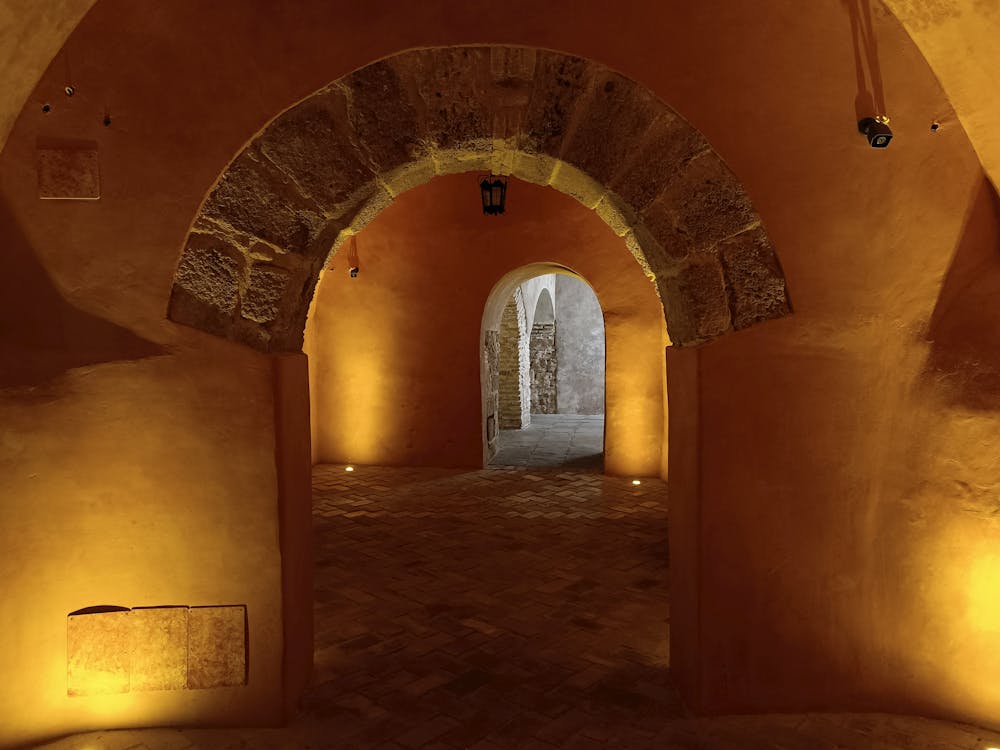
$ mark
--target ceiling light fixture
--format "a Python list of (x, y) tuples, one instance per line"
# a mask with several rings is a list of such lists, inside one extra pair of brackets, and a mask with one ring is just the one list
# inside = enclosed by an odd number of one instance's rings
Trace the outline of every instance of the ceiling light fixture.
[(496, 215), (504, 213), (508, 177), (491, 174), (481, 178), (480, 185), (483, 211), (484, 215)]

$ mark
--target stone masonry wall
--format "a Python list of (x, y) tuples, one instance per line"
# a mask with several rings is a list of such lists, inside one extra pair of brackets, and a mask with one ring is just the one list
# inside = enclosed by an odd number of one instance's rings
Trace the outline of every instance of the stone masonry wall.
[(518, 288), (504, 309), (501, 319), (499, 335), (499, 408), (501, 429), (521, 429), (530, 425), (530, 358), (529, 349), (530, 343), (526, 328), (526, 317), (521, 290)]
[(485, 434), (487, 449), (487, 460), (491, 459), (499, 450), (499, 354), (500, 348), (498, 331), (489, 330), (485, 332), (483, 357), (485, 361), (485, 370), (487, 382), (486, 387), (485, 420)]
[(530, 340), (531, 410), (532, 414), (554, 414), (557, 410), (557, 362), (556, 323), (535, 323), (532, 328)]

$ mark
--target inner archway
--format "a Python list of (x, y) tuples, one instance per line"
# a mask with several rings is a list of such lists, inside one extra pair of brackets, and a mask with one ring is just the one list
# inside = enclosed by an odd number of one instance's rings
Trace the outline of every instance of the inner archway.
[[(517, 285), (504, 306), (499, 321), (484, 319), (483, 385), (487, 427), (484, 436), (489, 466), (564, 468), (593, 471), (603, 471), (605, 395), (605, 336), (603, 312), (595, 292), (585, 280), (555, 265), (547, 273), (537, 275)], [(503, 294), (506, 284), (494, 289), (494, 294)], [(487, 304), (487, 310), (495, 307), (495, 302)]]

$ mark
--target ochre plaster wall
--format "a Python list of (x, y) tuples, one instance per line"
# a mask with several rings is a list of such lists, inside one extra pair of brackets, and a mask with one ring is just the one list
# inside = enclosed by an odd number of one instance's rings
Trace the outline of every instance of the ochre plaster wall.
[[(308, 0), (294, 5), (101, 0), (70, 37), (80, 98), (45, 117), (32, 105), (22, 111), (0, 157), (0, 227), (6, 264), (0, 279), (0, 360), (3, 364), (0, 479), (5, 588), (0, 614), (11, 636), (0, 645), (0, 743), (96, 726), (267, 720), (279, 704), (278, 484), (274, 466), (274, 371), (264, 358), (164, 321), (171, 280), (190, 221), (222, 168), (269, 118), (321, 86), (383, 55), (411, 47), (480, 42), (534, 45), (600, 60), (645, 85), (699, 128), (745, 184), (783, 263), (795, 313), (697, 351), (677, 353), (688, 402), (671, 428), (672, 494), (672, 575), (689, 587), (673, 592), (675, 662), (688, 700), (703, 710), (834, 708), (913, 710), (998, 725), (994, 556), (1000, 534), (988, 509), (1000, 476), (996, 388), (977, 374), (997, 350), (988, 304), (997, 266), (996, 207), (970, 143), (957, 123), (931, 135), (928, 120), (948, 117), (951, 105), (906, 33), (889, 16), (874, 15), (881, 69), (896, 138), (885, 152), (869, 150), (855, 130), (857, 87), (849, 15), (841, 3), (767, 2), (513, 2), (485, 6), (442, 0), (413, 3)], [(72, 703), (61, 680), (66, 613), (86, 604), (246, 603), (250, 606), (251, 684), (234, 693), (162, 693), (97, 703)], [(102, 199), (91, 204), (37, 201), (33, 148), (46, 137), (94, 140), (101, 150)], [(54, 63), (35, 92), (61, 89), (65, 70)], [(81, 552), (81, 531), (123, 541)], [(115, 115), (111, 128), (100, 125), (104, 105)]]
[[(998, 491), (1000, 487), (1000, 315), (994, 303), (1000, 290), (1000, 248), (995, 193), (982, 177), (971, 194), (972, 208), (955, 239), (956, 253), (939, 299), (929, 296), (922, 305), (907, 304), (905, 284), (918, 282), (923, 269), (917, 242), (905, 258), (875, 247), (853, 254), (850, 274), (862, 280), (880, 265), (899, 280), (882, 292), (884, 311), (845, 318), (840, 330), (823, 330), (805, 309), (792, 320), (699, 349), (701, 482), (700, 563), (703, 596), (700, 616), (703, 669), (726, 680), (703, 679), (703, 702), (728, 711), (764, 711), (789, 684), (812, 686), (797, 707), (866, 709), (891, 697), (893, 710), (925, 715), (951, 715), (996, 725), (1000, 688), (986, 676), (1000, 673), (996, 638), (1000, 632)], [(829, 282), (848, 271), (830, 269)], [(837, 685), (853, 685), (850, 696)]]
[[(33, 385), (3, 390), (0, 406), (0, 538), (4, 552), (0, 559), (0, 619), (5, 623), (0, 658), (0, 744), (23, 742), (46, 735), (112, 726), (212, 722), (251, 723), (281, 719), (282, 651), (281, 563), (277, 533), (272, 377), (269, 359), (221, 341), (203, 342), (198, 352), (167, 353), (140, 360), (81, 366), (54, 378), (37, 379)], [(89, 606), (219, 605), (246, 604), (249, 629), (249, 681), (247, 687), (67, 697), (67, 613)]]
[(96, 0), (0, 0), (0, 68), (4, 73), (4, 84), (0, 99), (0, 147), (4, 143), (16, 117), (44, 71), (57, 54), (62, 52), (64, 72), (63, 85), (46, 90), (39, 99), (31, 100), (27, 106), (39, 108), (48, 101), (60, 107), (68, 103), (62, 87), (71, 83), (72, 61), (70, 53), (61, 49), (70, 33)]
[(661, 464), (664, 323), (656, 291), (621, 241), (597, 215), (556, 190), (511, 180), (504, 217), (483, 217), (474, 176), (458, 175), (439, 178), (400, 197), (359, 235), (357, 243), (361, 273), (350, 279), (346, 257), (335, 257), (320, 286), (307, 328), (306, 349), (311, 361), (315, 454), (319, 461), (414, 465), (481, 466), (480, 329), (489, 292), (503, 275), (529, 263), (550, 262), (576, 271), (593, 286), (608, 321), (606, 472), (645, 476), (659, 474)]

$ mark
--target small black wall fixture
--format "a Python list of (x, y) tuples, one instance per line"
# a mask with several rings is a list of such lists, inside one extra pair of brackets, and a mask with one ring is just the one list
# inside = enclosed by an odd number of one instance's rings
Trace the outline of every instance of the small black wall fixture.
[(480, 182), (480, 186), (483, 211), (484, 215), (496, 215), (504, 213), (507, 184), (508, 177), (496, 175), (484, 176)]
[(870, 146), (874, 148), (886, 148), (893, 137), (888, 124), (889, 118), (885, 116), (878, 116), (865, 118), (859, 121), (858, 126), (859, 131), (866, 136)]

